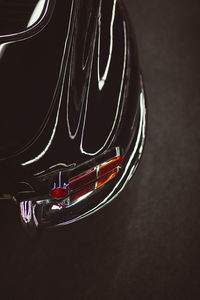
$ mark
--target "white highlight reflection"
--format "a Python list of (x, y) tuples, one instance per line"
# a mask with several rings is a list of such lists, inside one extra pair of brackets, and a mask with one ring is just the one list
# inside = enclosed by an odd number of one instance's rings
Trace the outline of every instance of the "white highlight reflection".
[(37, 22), (41, 15), (44, 8), (44, 7), (46, 0), (40, 0), (37, 4), (28, 23), (27, 27), (29, 27), (33, 25), (33, 24)]
[(0, 59), (1, 59), (7, 47), (7, 45), (10, 43), (3, 43), (5, 44), (1, 44), (0, 47)]
[[(99, 68), (100, 62), (100, 58), (101, 40), (101, 16), (99, 17), (98, 24), (99, 29), (98, 46), (98, 63), (97, 67), (98, 73), (98, 84), (99, 90), (102, 90), (105, 84), (108, 74), (110, 67), (111, 60), (112, 56), (113, 48), (113, 29), (115, 17), (116, 11), (116, 6), (117, 0), (114, 0), (113, 6), (112, 15), (110, 26), (110, 42), (109, 53), (107, 62), (105, 70), (103, 75), (100, 79), (100, 66)], [(101, 3), (102, 5), (102, 0)]]
[(21, 215), (25, 223), (29, 223), (31, 221), (32, 217), (32, 208), (31, 201), (25, 201), (20, 203)]

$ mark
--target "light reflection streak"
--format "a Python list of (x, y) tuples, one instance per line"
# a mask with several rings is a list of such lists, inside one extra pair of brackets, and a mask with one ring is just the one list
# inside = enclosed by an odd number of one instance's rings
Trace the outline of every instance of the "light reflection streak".
[[(94, 192), (92, 191), (89, 192), (79, 197), (77, 201), (74, 203), (76, 204), (85, 199), (91, 194)], [(72, 203), (73, 205), (73, 202)]]
[[(100, 91), (102, 90), (105, 84), (108, 74), (110, 67), (111, 60), (112, 56), (113, 48), (113, 31), (114, 23), (116, 12), (116, 6), (117, 0), (114, 0), (113, 4), (112, 15), (110, 25), (110, 40), (109, 53), (107, 62), (105, 70), (103, 75), (100, 79), (100, 61), (101, 43), (101, 15), (99, 16), (98, 25), (99, 30), (98, 43), (98, 58), (97, 62), (98, 78), (98, 86)], [(102, 6), (102, 2), (101, 0), (101, 4)]]
[(44, 8), (46, 0), (39, 0), (39, 2), (37, 3), (35, 8), (29, 21), (27, 27), (29, 27), (33, 25), (33, 24), (37, 22), (37, 21), (40, 17)]
[(62, 208), (62, 207), (57, 205), (53, 205), (51, 208), (51, 210), (61, 210)]
[(33, 219), (36, 226), (37, 228), (39, 224), (37, 219), (35, 213), (36, 204), (34, 204), (33, 209)]
[[(73, 58), (72, 59), (73, 53), (72, 55), (73, 49), (74, 44), (73, 46), (72, 44), (71, 47), (70, 52), (71, 50), (70, 59), (70, 68), (68, 80), (67, 98), (67, 107), (66, 116), (67, 126), (69, 134), (69, 135), (72, 140), (75, 139), (76, 135), (77, 135), (80, 124), (81, 116), (82, 116), (82, 112), (83, 108), (81, 106), (81, 111), (79, 117), (78, 124), (76, 128), (75, 132), (73, 135), (72, 133), (70, 125), (69, 116), (69, 107), (70, 93), (71, 77), (72, 68), (72, 64)], [(73, 45), (74, 41), (72, 41), (72, 43)]]
[(2, 58), (5, 51), (7, 47), (7, 45), (10, 43), (4, 43), (0, 45), (0, 60)]
[(38, 227), (39, 224), (35, 214), (36, 204), (33, 204), (32, 201), (24, 201), (20, 203), (20, 206), (21, 216), (25, 224), (31, 223), (32, 219), (33, 220), (36, 227)]
[(58, 164), (50, 166), (48, 169), (44, 170), (34, 174), (34, 176), (36, 176), (44, 174), (49, 171), (50, 171), (55, 168), (72, 168), (76, 166), (76, 163), (73, 163), (69, 165), (62, 163), (58, 163)]
[(22, 215), (23, 220), (26, 224), (30, 222), (32, 218), (32, 205), (31, 201), (25, 201), (20, 203), (21, 217)]

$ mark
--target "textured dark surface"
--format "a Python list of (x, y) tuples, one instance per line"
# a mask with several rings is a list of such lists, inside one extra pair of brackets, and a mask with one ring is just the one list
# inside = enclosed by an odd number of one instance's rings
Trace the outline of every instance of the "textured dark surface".
[(192, 300), (200, 299), (200, 241), (200, 205), (199, 201), (200, 189), (199, 181), (200, 147), (199, 117), (200, 109), (200, 57), (200, 21), (199, 17), (200, 5), (198, 0), (151, 1), (137, 0), (125, 0), (135, 29), (148, 99), (148, 136), (144, 156), (136, 175), (129, 185), (113, 203), (95, 215), (57, 231), (49, 231), (34, 241), (28, 238), (20, 226), (14, 204), (1, 203), (1, 291), (2, 299), (63, 299), (88, 300), (92, 299), (107, 300), (147, 300), (151, 299)]

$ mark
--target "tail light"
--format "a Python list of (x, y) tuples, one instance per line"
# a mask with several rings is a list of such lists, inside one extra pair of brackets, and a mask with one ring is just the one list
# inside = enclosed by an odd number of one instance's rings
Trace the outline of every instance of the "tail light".
[(57, 199), (63, 198), (67, 197), (68, 193), (67, 189), (61, 188), (57, 188), (51, 191), (51, 196)]
[(79, 189), (88, 184), (97, 180), (97, 169), (95, 168), (92, 169), (87, 171), (78, 176), (75, 177), (69, 180), (69, 188), (71, 192), (72, 192)]
[(97, 187), (96, 187), (97, 189), (104, 185), (108, 182), (114, 178), (115, 178), (119, 171), (119, 167), (117, 168), (105, 176), (97, 182)]
[(121, 166), (123, 160), (123, 157), (119, 156), (121, 157), (117, 157), (107, 161), (104, 163), (102, 163), (99, 167), (99, 177), (101, 177), (107, 174), (112, 171), (118, 167), (122, 167)]
[(65, 186), (65, 188), (54, 188), (51, 192), (51, 197), (58, 199), (62, 199), (70, 195), (70, 203), (75, 203), (85, 198), (95, 190), (98, 189), (114, 178), (115, 178), (118, 173), (120, 168), (123, 161), (123, 156), (118, 156), (107, 161), (99, 165), (84, 172), (79, 175), (72, 178), (68, 181), (68, 185)]

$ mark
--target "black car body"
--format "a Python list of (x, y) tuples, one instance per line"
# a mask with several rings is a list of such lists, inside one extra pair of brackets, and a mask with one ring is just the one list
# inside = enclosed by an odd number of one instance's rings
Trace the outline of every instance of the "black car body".
[[(17, 34), (10, 34), (4, 30), (0, 37), (0, 75), (1, 97), (1, 133), (0, 166), (2, 177), (0, 188), (1, 194), (10, 194), (20, 206), (22, 221), (29, 228), (42, 228), (63, 225), (80, 219), (96, 211), (116, 197), (133, 175), (142, 153), (145, 137), (146, 113), (143, 84), (138, 62), (137, 50), (134, 39), (123, 4), (116, 0), (54, 0), (46, 1), (37, 24), (23, 31), (19, 28)], [(39, 1), (32, 1), (35, 8)]]

